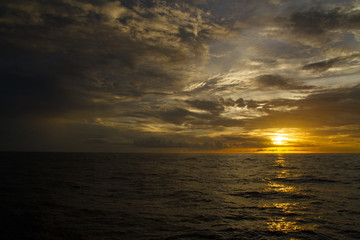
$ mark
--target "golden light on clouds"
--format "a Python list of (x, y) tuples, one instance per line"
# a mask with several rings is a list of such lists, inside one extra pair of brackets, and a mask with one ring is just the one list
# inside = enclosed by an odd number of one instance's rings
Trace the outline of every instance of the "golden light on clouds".
[(286, 145), (288, 141), (289, 141), (291, 140), (287, 137), (285, 136), (287, 135), (281, 135), (279, 134), (275, 136), (271, 139), (273, 143), (273, 144), (278, 145)]

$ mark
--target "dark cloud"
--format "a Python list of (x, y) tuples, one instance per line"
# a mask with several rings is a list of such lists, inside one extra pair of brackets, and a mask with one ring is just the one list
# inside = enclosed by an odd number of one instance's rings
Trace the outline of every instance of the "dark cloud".
[[(246, 100), (246, 101), (242, 98), (235, 100), (231, 99), (233, 98), (229, 98), (225, 99), (221, 98), (217, 101), (197, 100), (188, 100), (184, 101), (187, 103), (191, 106), (201, 110), (207, 111), (215, 115), (218, 115), (224, 112), (226, 107), (236, 107), (245, 108), (243, 107), (252, 108), (256, 108), (259, 106), (257, 102), (253, 100)], [(220, 120), (223, 121), (224, 119)]]
[(349, 60), (356, 58), (360, 56), (359, 54), (355, 54), (348, 56), (338, 57), (323, 61), (304, 65), (302, 69), (306, 70), (321, 71), (319, 72), (325, 71), (337, 64), (344, 61)]
[(155, 137), (155, 136), (144, 138), (139, 138), (134, 140), (133, 143), (135, 146), (143, 148), (172, 148), (179, 149), (179, 148), (195, 150), (215, 150), (222, 149), (227, 146), (224, 146), (220, 141), (215, 138), (204, 137), (195, 139), (195, 138), (187, 136), (174, 136), (170, 135), (170, 136)]
[(249, 25), (257, 26), (264, 20), (257, 16), (265, 16), (276, 11), (280, 4), (274, 2), (270, 0), (258, 0), (248, 1), (228, 0), (224, 1), (218, 0), (182, 0), (178, 2), (185, 2), (188, 4), (192, 5), (210, 12), (214, 17), (214, 21), (221, 24), (226, 25), (231, 28), (238, 29), (238, 27), (233, 23), (240, 22)]
[(88, 151), (123, 151), (130, 148), (126, 145), (130, 143), (130, 136), (134, 136), (134, 132), (132, 132), (128, 129), (120, 129), (115, 127), (83, 122), (71, 121), (65, 119), (49, 118), (45, 118), (40, 116), (37, 118), (4, 118), (0, 120), (0, 151)]
[(176, 148), (185, 146), (187, 144), (180, 144), (171, 140), (167, 140), (162, 138), (154, 137), (149, 137), (147, 138), (139, 138), (134, 140), (133, 143), (134, 145), (139, 147), (154, 148)]
[(225, 127), (240, 127), (244, 126), (244, 122), (243, 120), (235, 119), (224, 117), (216, 117), (218, 118), (214, 118), (209, 121), (203, 123), (202, 125), (206, 125), (216, 127), (220, 126)]
[(342, 58), (338, 57), (336, 58), (335, 58), (324, 61), (308, 64), (302, 67), (304, 68), (301, 69), (308, 70), (321, 71), (325, 71), (332, 67), (337, 63), (341, 61), (341, 59)]
[(274, 99), (270, 101), (266, 101), (263, 105), (261, 109), (262, 110), (266, 112), (272, 112), (277, 111), (273, 109), (276, 109), (282, 108), (286, 109), (295, 110), (291, 108), (297, 108), (297, 100), (289, 99)]
[(129, 8), (134, 8), (135, 6), (139, 6), (145, 8), (151, 8), (155, 6), (156, 6), (156, 1), (148, 0), (120, 0), (121, 4)]
[[(5, 109), (4, 114), (62, 114), (73, 111), (93, 111), (100, 108), (104, 110), (114, 108), (108, 104), (95, 103), (92, 99), (103, 99), (110, 94), (132, 97), (142, 96), (147, 92), (162, 92), (171, 91), (181, 85), (181, 72), (172, 69), (172, 64), (186, 66), (189, 59), (181, 48), (176, 48), (160, 44), (155, 45), (144, 39), (134, 39), (132, 35), (118, 30), (108, 24), (109, 17), (95, 8), (88, 10), (80, 5), (65, 3), (61, 1), (53, 4), (46, 1), (38, 1), (39, 7), (32, 12), (19, 5), (4, 4), (5, 8), (2, 15), (3, 20), (1, 47), (2, 53), (1, 57), (2, 103)], [(143, 16), (132, 16), (133, 12), (128, 14), (132, 19), (136, 18), (141, 23), (147, 19)], [(100, 1), (92, 4), (108, 6), (109, 1)], [(189, 39), (188, 43), (195, 55), (200, 55), (191, 45)], [(148, 58), (156, 58), (151, 63)], [(34, 7), (29, 3), (29, 8)]]
[(246, 135), (247, 134), (241, 135), (237, 135), (233, 134), (235, 135), (228, 135), (222, 136), (223, 141), (227, 143), (232, 147), (245, 148), (263, 148), (272, 146), (271, 140), (269, 138), (265, 137), (261, 137)]
[(187, 122), (190, 121), (195, 118), (203, 116), (203, 115), (197, 113), (191, 112), (185, 109), (181, 108), (178, 108), (170, 110), (166, 111), (163, 111), (159, 112), (159, 117), (164, 121), (175, 124), (179, 125)]
[(275, 75), (267, 74), (269, 75), (264, 75), (258, 76), (255, 80), (260, 88), (264, 89), (273, 88), (288, 90), (301, 90), (314, 88), (311, 86), (302, 85), (298, 83), (297, 83), (291, 79), (283, 77), (284, 76), (279, 75)]
[(314, 35), (323, 33), (330, 29), (338, 28), (343, 21), (343, 17), (338, 10), (333, 10), (329, 12), (320, 11), (317, 9), (313, 9), (305, 12), (295, 12), (291, 17), (291, 21), (294, 31), (300, 32), (304, 34)]
[(186, 100), (185, 102), (189, 104), (189, 105), (198, 109), (203, 110), (210, 112), (214, 114), (219, 114), (223, 112), (224, 110), (224, 108), (220, 103), (211, 101), (201, 100)]
[(198, 128), (221, 127), (219, 126), (228, 127), (239, 126), (243, 126), (244, 122), (242, 120), (234, 119), (218, 116), (217, 114), (203, 113), (197, 113), (181, 108), (176, 108), (174, 109), (158, 112), (155, 116), (166, 122), (178, 125), (186, 125), (190, 127)]
[(247, 106), (248, 105), (254, 106), (253, 105), (253, 100), (244, 101), (244, 99), (242, 98), (238, 98), (237, 100), (233, 100), (232, 98), (223, 99), (225, 98), (220, 98), (219, 100), (219, 104), (223, 105), (225, 107), (238, 107), (242, 108)]
[(240, 98), (236, 100), (236, 105), (239, 107), (245, 107), (246, 105), (243, 99), (244, 98)]
[(86, 139), (85, 138), (84, 143), (91, 144), (100, 145), (107, 144), (110, 142), (106, 139), (102, 138), (88, 138), (90, 139)]
[(256, 101), (252, 100), (248, 100), (250, 101), (246, 101), (247, 108), (257, 108), (259, 106)]
[[(46, 25), (50, 25), (52, 27), (64, 27), (71, 24), (74, 24), (75, 22), (72, 18), (68, 17), (65, 17), (53, 14), (43, 14), (42, 13), (41, 18), (44, 22)], [(97, 16), (95, 15), (91, 17), (89, 18), (96, 18)]]
[(358, 29), (360, 25), (360, 11), (353, 9), (350, 10), (346, 9), (336, 8), (328, 10), (324, 10), (317, 8), (313, 8), (308, 10), (299, 12), (294, 12), (291, 16), (290, 20), (293, 31), (301, 34), (310, 35), (314, 36), (323, 34), (329, 31), (339, 29)]
[[(228, 107), (232, 107), (236, 105), (237, 103), (237, 101), (235, 101), (231, 98), (223, 99), (225, 98), (220, 98), (219, 101), (219, 103), (223, 105), (224, 106)], [(240, 101), (239, 103), (241, 104)]]
[[(182, 70), (202, 57), (205, 44), (199, 37), (187, 35), (192, 23), (178, 18), (185, 17), (191, 20), (185, 13), (178, 9), (177, 15), (172, 17), (170, 7), (163, 5), (165, 12), (161, 13), (156, 9), (143, 9), (150, 6), (147, 2), (131, 6), (130, 1), (121, 3), (112, 1), (56, 1), (39, 1), (30, 2), (16, 1), (3, 1), (0, 16), (1, 20), (0, 61), (0, 79), (2, 87), (0, 91), (2, 117), (8, 122), (4, 126), (19, 129), (18, 142), (8, 141), (22, 149), (26, 142), (35, 142), (39, 145), (43, 144), (54, 150), (54, 146), (65, 149), (70, 149), (61, 143), (50, 145), (45, 142), (58, 142), (52, 139), (51, 135), (44, 133), (42, 138), (43, 129), (48, 129), (42, 124), (61, 119), (57, 123), (65, 128), (63, 132), (74, 137), (78, 142), (110, 146), (117, 141), (108, 141), (113, 137), (106, 133), (108, 128), (101, 128), (105, 136), (73, 136), (67, 129), (72, 128), (66, 122), (90, 122), (97, 118), (135, 117), (145, 119), (149, 102), (156, 108), (158, 100), (147, 96), (167, 96), (182, 86), (186, 74)], [(164, 30), (158, 31), (152, 27), (157, 24), (158, 29), (183, 29), (179, 35)], [(127, 18), (129, 23), (122, 23), (115, 20), (120, 12)], [(169, 121), (179, 123), (170, 115), (165, 113), (161, 116)], [(34, 124), (15, 124), (14, 119), (24, 119), (24, 122), (34, 122)], [(175, 117), (178, 113), (185, 118), (192, 117), (191, 113), (175, 112)], [(183, 22), (187, 27), (179, 27), (176, 21)], [(90, 128), (86, 130), (93, 134), (98, 128)], [(56, 131), (48, 131), (55, 136), (62, 135)], [(169, 21), (159, 21), (163, 14)], [(134, 116), (129, 116), (133, 111), (142, 112)], [(94, 127), (103, 123), (93, 122)], [(2, 135), (12, 138), (11, 133)], [(128, 129), (137, 122), (133, 120)], [(196, 48), (191, 42), (196, 39)], [(38, 136), (38, 140), (34, 140), (31, 136)], [(153, 20), (156, 24), (147, 24)], [(2, 144), (7, 140), (1, 139)], [(42, 149), (37, 145), (35, 149)]]
[(231, 148), (262, 148), (272, 146), (270, 139), (263, 137), (257, 137), (246, 135), (226, 135), (215, 137), (196, 137), (181, 135), (170, 135), (163, 136), (155, 136), (138, 138), (133, 141), (133, 144), (138, 147), (147, 148), (172, 148), (179, 149), (179, 148), (195, 150), (217, 150)]

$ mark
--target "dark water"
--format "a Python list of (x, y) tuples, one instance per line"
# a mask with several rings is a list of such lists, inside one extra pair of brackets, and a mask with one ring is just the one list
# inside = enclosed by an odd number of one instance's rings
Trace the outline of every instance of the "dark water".
[(40, 153), (2, 153), (0, 164), (0, 232), (3, 239), (261, 239), (360, 239), (360, 155), (352, 154), (148, 154)]

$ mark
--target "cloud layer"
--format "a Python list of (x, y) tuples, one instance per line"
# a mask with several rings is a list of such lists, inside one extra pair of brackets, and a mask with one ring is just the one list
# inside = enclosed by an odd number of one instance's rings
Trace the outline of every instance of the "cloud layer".
[[(343, 151), (359, 151), (359, 128), (360, 40), (359, 32), (360, 6), (357, 1), (281, 1), (267, 0), (245, 1), (194, 0), (184, 1), (160, 1), (64, 0), (58, 1), (36, 0), (32, 1), (6, 0), (1, 2), (0, 23), (1, 38), (0, 43), (1, 106), (2, 107), (0, 150), (109, 151), (248, 151), (276, 147), (270, 138), (274, 135), (291, 131), (299, 136), (287, 146), (308, 151), (327, 149), (326, 139), (339, 139), (344, 145)], [(319, 142), (312, 142), (309, 134)]]

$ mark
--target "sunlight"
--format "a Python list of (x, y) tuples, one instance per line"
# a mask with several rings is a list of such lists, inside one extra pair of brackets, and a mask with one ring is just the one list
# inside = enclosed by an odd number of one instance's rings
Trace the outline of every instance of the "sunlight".
[(277, 134), (272, 138), (271, 139), (273, 143), (273, 144), (278, 145), (286, 145), (287, 142), (291, 140), (290, 139), (284, 136), (288, 136), (285, 134)]

